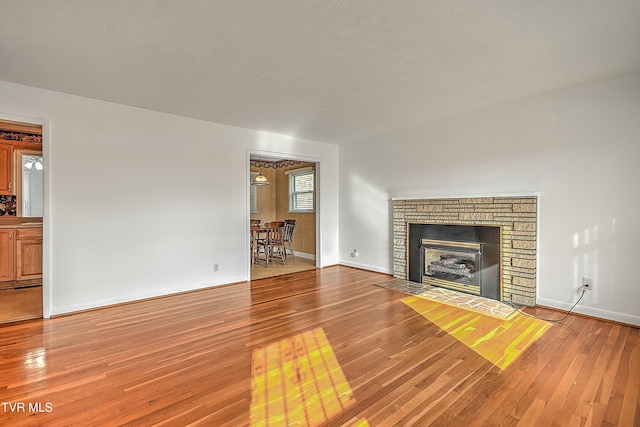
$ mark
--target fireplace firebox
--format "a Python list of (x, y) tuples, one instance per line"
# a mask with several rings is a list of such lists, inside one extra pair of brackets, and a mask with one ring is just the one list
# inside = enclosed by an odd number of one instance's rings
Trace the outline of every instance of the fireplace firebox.
[(422, 282), (426, 284), (458, 290), (476, 295), (480, 295), (481, 286), (479, 270), (481, 269), (481, 243), (455, 242), (423, 239), (421, 249), (424, 254), (424, 270)]
[(490, 298), (500, 301), (500, 227), (439, 224), (409, 224), (409, 280)]

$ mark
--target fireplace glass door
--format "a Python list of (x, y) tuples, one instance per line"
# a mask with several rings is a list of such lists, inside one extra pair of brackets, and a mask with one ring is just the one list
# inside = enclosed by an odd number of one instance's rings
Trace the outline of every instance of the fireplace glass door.
[(481, 243), (461, 242), (423, 239), (421, 249), (424, 253), (424, 265), (422, 282), (429, 285), (447, 288), (481, 296)]

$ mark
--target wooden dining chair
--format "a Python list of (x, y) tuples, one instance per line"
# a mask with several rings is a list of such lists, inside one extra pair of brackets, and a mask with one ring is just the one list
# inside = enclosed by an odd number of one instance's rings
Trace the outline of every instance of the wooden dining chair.
[(268, 267), (271, 259), (279, 259), (284, 265), (286, 261), (286, 254), (284, 236), (285, 225), (284, 221), (272, 221), (264, 224), (265, 234), (266, 234), (265, 238), (257, 241), (258, 249), (258, 254), (263, 253), (265, 258), (265, 266)]
[[(289, 246), (290, 254), (294, 260), (295, 258), (292, 247), (292, 243), (295, 229), (297, 224), (297, 220), (293, 219), (284, 219), (285, 225), (284, 237), (285, 245)], [(286, 253), (286, 248), (285, 251)]]
[(262, 220), (258, 219), (250, 219), (250, 226), (260, 226), (260, 221)]

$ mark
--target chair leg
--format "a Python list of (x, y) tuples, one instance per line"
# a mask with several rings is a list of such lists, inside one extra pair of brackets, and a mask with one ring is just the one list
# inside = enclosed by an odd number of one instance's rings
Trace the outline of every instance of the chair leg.
[(251, 256), (251, 264), (253, 265), (257, 263), (257, 251), (258, 249), (256, 241), (253, 239), (252, 239), (250, 244)]
[(273, 258), (274, 260), (279, 259), (283, 264), (283, 266), (286, 262), (286, 251), (283, 245), (279, 245), (271, 247), (271, 254), (270, 258)]
[(269, 263), (269, 249), (267, 245), (259, 245), (256, 252), (256, 264), (258, 264), (261, 259), (260, 256), (261, 253), (264, 254), (265, 267), (268, 267)]
[[(289, 249), (292, 259), (295, 259), (294, 253), (292, 247), (292, 242), (288, 241), (290, 242), (285, 242), (285, 244), (288, 243), (289, 247)], [(286, 252), (286, 249), (285, 250)]]

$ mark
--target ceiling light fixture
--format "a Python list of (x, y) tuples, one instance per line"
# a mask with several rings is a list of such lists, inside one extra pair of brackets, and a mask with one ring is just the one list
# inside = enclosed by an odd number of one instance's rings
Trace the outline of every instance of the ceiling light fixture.
[(24, 167), (29, 170), (30, 170), (35, 166), (36, 171), (37, 170), (43, 170), (43, 165), (40, 158), (32, 158), (24, 164)]
[[(260, 168), (259, 170), (259, 174), (255, 176), (252, 180), (251, 185), (258, 186), (266, 186), (270, 185), (268, 179), (263, 175), (262, 174)], [(261, 159), (260, 157), (260, 161), (261, 163)]]

